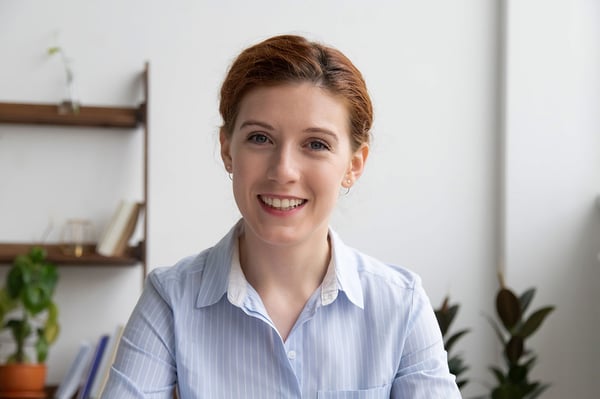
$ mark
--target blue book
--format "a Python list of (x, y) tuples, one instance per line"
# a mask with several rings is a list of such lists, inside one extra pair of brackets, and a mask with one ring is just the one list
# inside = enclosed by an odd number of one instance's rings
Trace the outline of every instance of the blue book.
[(71, 399), (77, 392), (78, 388), (79, 388), (84, 377), (85, 372), (90, 362), (93, 350), (92, 346), (88, 342), (83, 342), (80, 347), (67, 372), (60, 384), (55, 394), (54, 399)]
[(77, 399), (85, 399), (89, 398), (91, 388), (93, 384), (98, 371), (99, 366), (109, 338), (109, 334), (105, 334), (100, 337), (98, 342), (93, 356), (90, 362), (87, 375), (79, 392)]

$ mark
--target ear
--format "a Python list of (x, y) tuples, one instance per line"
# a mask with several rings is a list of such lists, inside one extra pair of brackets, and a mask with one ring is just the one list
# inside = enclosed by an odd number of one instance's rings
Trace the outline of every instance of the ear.
[(230, 152), (230, 139), (226, 132), (222, 128), (220, 131), (219, 137), (221, 148), (221, 152), (220, 150), (222, 161), (223, 159), (224, 166), (228, 173), (232, 173), (233, 169), (232, 164), (232, 158)]
[(356, 152), (355, 151), (351, 158), (349, 167), (342, 183), (345, 188), (350, 188), (362, 174), (369, 154), (369, 146), (367, 143), (363, 143)]

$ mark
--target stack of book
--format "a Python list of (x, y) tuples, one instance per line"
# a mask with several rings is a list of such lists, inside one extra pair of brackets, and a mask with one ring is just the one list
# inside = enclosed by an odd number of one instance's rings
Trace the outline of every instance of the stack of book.
[(113, 215), (97, 245), (96, 252), (104, 256), (120, 256), (124, 255), (128, 247), (129, 242), (135, 230), (137, 225), (142, 204), (139, 202), (122, 200)]
[(57, 389), (54, 395), (54, 399), (96, 399), (100, 398), (109, 376), (111, 367), (114, 361), (119, 342), (123, 331), (123, 326), (119, 325), (115, 329), (112, 334), (103, 334), (95, 344), (91, 344), (87, 342), (82, 343), (66, 374)]

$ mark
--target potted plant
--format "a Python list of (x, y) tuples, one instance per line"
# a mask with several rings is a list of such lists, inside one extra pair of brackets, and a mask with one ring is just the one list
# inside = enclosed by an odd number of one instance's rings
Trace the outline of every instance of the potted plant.
[(59, 333), (58, 309), (52, 298), (59, 278), (55, 265), (46, 260), (46, 251), (39, 247), (34, 247), (27, 254), (17, 256), (7, 274), (4, 287), (0, 288), (0, 328), (7, 331), (14, 343), (14, 351), (0, 368), (0, 398), (9, 392), (12, 397), (20, 397), (16, 392), (26, 392), (31, 395), (44, 389), (46, 374), (46, 367), (45, 363), (50, 345), (55, 341)]
[(459, 338), (471, 331), (468, 329), (463, 329), (450, 335), (449, 333), (450, 327), (458, 312), (459, 308), (459, 304), (449, 304), (449, 297), (446, 297), (439, 309), (434, 309), (436, 318), (444, 340), (444, 347), (448, 355), (448, 364), (450, 372), (456, 377), (457, 386), (461, 389), (468, 383), (468, 379), (460, 376), (469, 368), (464, 361), (461, 354), (451, 354), (451, 350)]
[(554, 310), (554, 306), (545, 306), (533, 312), (526, 318), (525, 314), (535, 294), (535, 288), (530, 288), (518, 297), (505, 285), (503, 276), (499, 274), (500, 288), (496, 296), (496, 310), (500, 323), (496, 323), (493, 319), (489, 319), (503, 347), (504, 367), (491, 366), (490, 368), (496, 379), (496, 385), (491, 388), (490, 395), (492, 399), (532, 399), (537, 397), (548, 388), (548, 384), (530, 380), (529, 374), (536, 361), (536, 356), (532, 350), (526, 348), (525, 341), (535, 333), (549, 314)]

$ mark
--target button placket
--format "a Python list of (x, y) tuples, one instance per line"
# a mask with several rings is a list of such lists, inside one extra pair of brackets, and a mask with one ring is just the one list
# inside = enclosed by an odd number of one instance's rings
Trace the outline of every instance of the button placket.
[(302, 353), (303, 331), (302, 327), (293, 330), (288, 339), (284, 344), (285, 348), (285, 354), (287, 358), (288, 362), (294, 373), (300, 387), (302, 386), (303, 375), (302, 374)]

